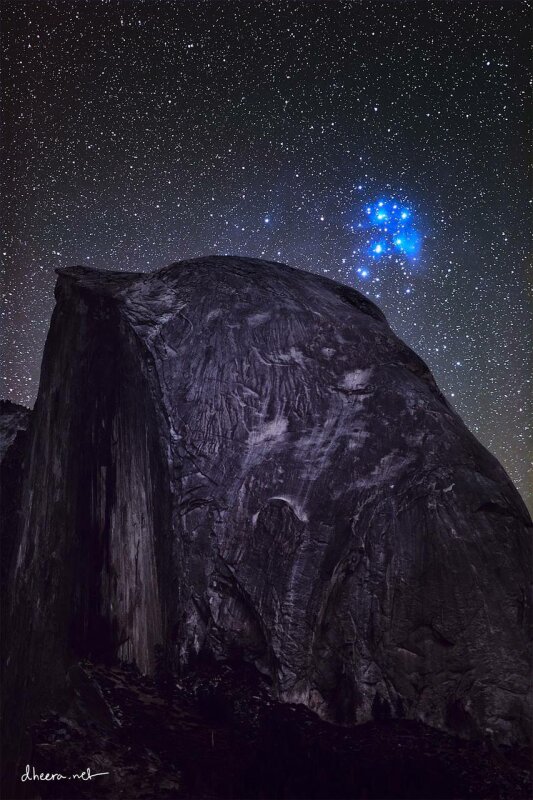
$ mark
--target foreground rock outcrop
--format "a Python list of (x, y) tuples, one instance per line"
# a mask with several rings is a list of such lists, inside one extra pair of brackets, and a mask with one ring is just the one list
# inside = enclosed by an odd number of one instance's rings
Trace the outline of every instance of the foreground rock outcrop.
[(14, 559), (6, 677), (10, 694), (23, 699), (11, 719), (25, 718), (60, 696), (70, 664), (84, 656), (101, 662), (132, 661), (146, 674), (160, 667), (181, 672), (197, 654), (252, 663), (271, 680), (276, 697), (305, 704), (328, 720), (347, 723), (392, 717), (412, 718), (468, 736), (489, 735), (502, 742), (526, 741), (530, 732), (529, 663), (531, 521), (521, 499), (498, 462), (478, 443), (439, 391), (425, 363), (392, 333), (379, 309), (359, 293), (331, 281), (278, 264), (231, 257), (213, 257), (178, 263), (152, 274), (105, 273), (78, 267), (59, 271), (55, 309), (45, 351), (23, 490), (24, 524)]
[(270, 695), (268, 685), (249, 667), (233, 664), (199, 664), (180, 684), (169, 686), (126, 667), (105, 667), (84, 662), (75, 669), (80, 677), (68, 712), (44, 714), (32, 728), (34, 748), (27, 762), (44, 772), (72, 775), (90, 767), (95, 778), (89, 781), (64, 781), (38, 786), (41, 800), (169, 800), (173, 798), (218, 798), (315, 800), (419, 800), (460, 798), (464, 800), (524, 800), (532, 794), (529, 751), (525, 748), (496, 748), (486, 740), (464, 740), (413, 720), (370, 721), (358, 726), (340, 726), (323, 721), (303, 706), (276, 702)]

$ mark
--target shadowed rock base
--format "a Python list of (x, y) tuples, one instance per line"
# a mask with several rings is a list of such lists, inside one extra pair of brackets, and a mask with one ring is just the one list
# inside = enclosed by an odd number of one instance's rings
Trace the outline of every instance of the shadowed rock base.
[(321, 799), (380, 800), (478, 799), (521, 800), (532, 794), (527, 750), (505, 748), (497, 750), (489, 744), (466, 742), (411, 720), (382, 720), (351, 728), (325, 723), (303, 706), (273, 702), (268, 687), (253, 670), (233, 665), (200, 665), (177, 687), (163, 677), (157, 683), (129, 669), (99, 667), (86, 663), (78, 670), (85, 678), (77, 678), (70, 705), (62, 714), (48, 715), (35, 726), (32, 765), (40, 772), (55, 772), (60, 765), (64, 775), (72, 775), (90, 766), (92, 773), (109, 772), (88, 782), (80, 780), (39, 784), (42, 800), (79, 800), (157, 798), (223, 798), (289, 800)]

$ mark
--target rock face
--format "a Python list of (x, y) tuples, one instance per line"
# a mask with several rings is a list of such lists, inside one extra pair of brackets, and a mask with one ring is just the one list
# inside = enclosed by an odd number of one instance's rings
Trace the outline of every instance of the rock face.
[(134, 661), (143, 672), (153, 673), (157, 662), (180, 671), (198, 654), (251, 662), (269, 677), (279, 698), (305, 704), (326, 718), (346, 724), (401, 715), (467, 735), (490, 733), (501, 741), (522, 741), (528, 737), (531, 522), (522, 501), (498, 462), (478, 443), (440, 393), (425, 363), (392, 333), (379, 309), (357, 292), (323, 278), (273, 263), (230, 257), (212, 257), (177, 263), (152, 274), (106, 273), (78, 267), (59, 271), (57, 302), (46, 346), (22, 499), (25, 516), (11, 589), (8, 680), (13, 694), (35, 708), (60, 690), (70, 662), (84, 656), (100, 661)]
[(1, 503), (0, 526), (0, 590), (3, 598), (8, 579), (13, 550), (16, 545), (21, 522), (21, 497), (23, 466), (28, 436), (27, 432), (30, 422), (31, 413), (28, 408), (0, 399), (0, 493)]

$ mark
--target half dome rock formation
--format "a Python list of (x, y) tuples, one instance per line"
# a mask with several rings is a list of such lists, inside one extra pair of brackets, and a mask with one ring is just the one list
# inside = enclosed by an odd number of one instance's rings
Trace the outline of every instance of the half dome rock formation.
[(35, 709), (60, 692), (70, 665), (84, 656), (100, 662), (126, 661), (151, 674), (159, 661), (180, 672), (199, 656), (250, 662), (271, 679), (274, 693), (283, 700), (303, 703), (327, 719), (348, 724), (387, 717), (409, 717), (468, 736), (489, 734), (501, 742), (525, 741), (530, 732), (529, 657), (531, 522), (524, 505), (500, 464), (477, 441), (443, 397), (425, 363), (392, 332), (380, 310), (360, 293), (327, 279), (272, 262), (215, 256), (177, 263), (152, 274), (111, 273), (78, 267), (59, 270), (55, 309), (45, 350), (39, 393), (33, 416), (22, 501), (25, 519), (13, 561), (7, 674), (11, 693)]

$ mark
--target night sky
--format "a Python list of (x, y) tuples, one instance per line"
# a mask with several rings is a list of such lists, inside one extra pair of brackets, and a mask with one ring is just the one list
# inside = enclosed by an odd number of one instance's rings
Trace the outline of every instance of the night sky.
[(2, 310), (2, 396), (32, 406), (37, 389), (42, 351), (52, 309), (56, 267), (78, 264), (117, 270), (153, 270), (180, 259), (213, 253), (245, 255), (276, 260), (337, 279), (364, 292), (382, 308), (395, 331), (426, 360), (445, 394), (480, 440), (499, 458), (525, 497), (531, 393), (529, 384), (531, 313), (526, 290), (531, 204), (527, 170), (528, 36), (531, 8), (526, 2), (149, 2), (2, 1), (3, 99), (4, 295)]

